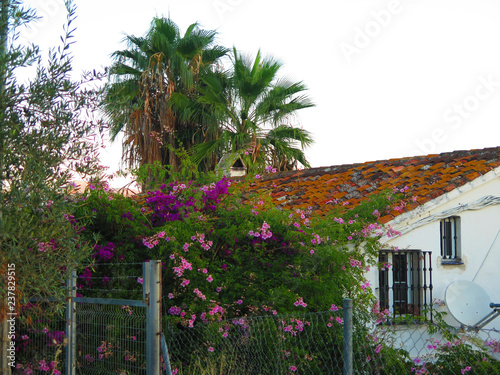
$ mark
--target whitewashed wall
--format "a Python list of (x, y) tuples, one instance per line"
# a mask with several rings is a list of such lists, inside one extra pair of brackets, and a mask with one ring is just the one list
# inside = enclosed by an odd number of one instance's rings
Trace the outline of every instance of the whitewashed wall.
[[(444, 211), (475, 202), (486, 196), (500, 197), (500, 167), (495, 170), (475, 180), (463, 187), (455, 190), (397, 218), (388, 224), (398, 230), (402, 230), (404, 234), (397, 238), (383, 240), (389, 246), (396, 246), (400, 249), (417, 249), (425, 251), (432, 251), (432, 261), (433, 299), (439, 299), (444, 300), (444, 294), (448, 285), (456, 280), (463, 280), (472, 281), (481, 286), (488, 294), (492, 302), (500, 303), (500, 204), (495, 205), (476, 210), (468, 210), (455, 214), (461, 218), (461, 245), (463, 265), (442, 265), (440, 253), (440, 220), (438, 219), (424, 225), (415, 227), (419, 220), (437, 215)], [(378, 270), (373, 270), (366, 276), (378, 294)], [(493, 328), (500, 329), (500, 316), (484, 328)], [(448, 314), (446, 320), (453, 325), (460, 325)]]

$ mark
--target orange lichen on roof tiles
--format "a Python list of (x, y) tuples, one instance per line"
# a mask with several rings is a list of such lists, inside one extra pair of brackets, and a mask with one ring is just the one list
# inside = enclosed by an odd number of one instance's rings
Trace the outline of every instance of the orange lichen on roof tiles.
[(405, 210), (396, 211), (379, 219), (380, 222), (386, 222), (401, 213), (415, 208), (431, 200), (449, 192), (487, 173), (500, 165), (500, 147), (478, 150), (460, 151), (407, 158), (394, 159), (353, 164), (314, 168), (299, 171), (283, 172), (275, 174), (266, 174), (256, 183), (250, 185), (250, 190), (261, 193), (267, 192), (276, 206), (290, 209), (311, 206), (317, 211), (326, 212), (336, 206), (332, 204), (324, 204), (329, 201), (339, 204), (349, 201), (353, 206), (372, 195), (388, 189), (409, 187), (408, 194), (418, 197), (414, 203), (408, 204)]

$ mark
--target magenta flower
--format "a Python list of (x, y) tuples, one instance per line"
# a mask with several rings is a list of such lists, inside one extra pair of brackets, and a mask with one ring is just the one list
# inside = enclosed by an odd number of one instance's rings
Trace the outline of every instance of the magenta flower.
[(40, 363), (39, 364), (40, 370), (45, 371), (45, 372), (50, 370), (50, 368), (46, 362), (44, 361), (46, 360), (42, 360), (38, 362)]
[(213, 280), (213, 278), (210, 274), (207, 278), (208, 283), (209, 282), (212, 282)]

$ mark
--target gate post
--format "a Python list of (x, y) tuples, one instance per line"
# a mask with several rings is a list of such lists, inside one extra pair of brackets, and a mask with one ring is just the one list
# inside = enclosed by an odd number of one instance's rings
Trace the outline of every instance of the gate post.
[(66, 347), (65, 370), (66, 375), (76, 375), (76, 305), (73, 299), (76, 297), (76, 270), (72, 269), (70, 274), (70, 278), (68, 280), (68, 291), (66, 315)]
[(353, 302), (352, 299), (344, 299), (343, 301), (344, 337), (344, 375), (353, 375), (353, 350), (352, 341), (353, 331), (352, 318), (353, 314), (352, 305)]
[(143, 280), (144, 284), (148, 283), (149, 284), (147, 288), (145, 288), (145, 295), (148, 304), (147, 311), (147, 319), (146, 326), (147, 330), (146, 335), (146, 363), (147, 369), (146, 373), (149, 375), (160, 375), (160, 346), (161, 324), (161, 262), (158, 260), (150, 260), (149, 262), (145, 262), (143, 268), (145, 272)]

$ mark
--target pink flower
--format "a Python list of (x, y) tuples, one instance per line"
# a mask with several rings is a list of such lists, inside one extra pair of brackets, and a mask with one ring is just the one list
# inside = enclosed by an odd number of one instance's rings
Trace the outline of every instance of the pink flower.
[(256, 179), (260, 179), (261, 176), (258, 174), (255, 176)]
[(40, 370), (45, 371), (45, 372), (49, 370), (50, 370), (50, 368), (46, 362), (44, 361), (46, 360), (41, 360), (39, 363)]
[(209, 282), (212, 282), (213, 280), (213, 278), (210, 274), (207, 278), (208, 283)]
[(143, 278), (139, 277), (138, 276), (137, 281), (138, 283), (143, 284)]
[(332, 304), (330, 310), (333, 311), (338, 311), (338, 307), (334, 304)]
[(241, 305), (243, 302), (241, 299), (235, 302), (238, 304)]
[(337, 317), (336, 320), (339, 324), (343, 324), (343, 319), (339, 317)]
[(214, 352), (214, 348), (210, 346), (209, 348), (208, 346), (208, 351), (210, 352)]
[(295, 372), (297, 369), (297, 367), (292, 365), (292, 366), (289, 367), (289, 370), (293, 372)]

